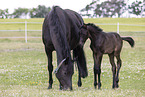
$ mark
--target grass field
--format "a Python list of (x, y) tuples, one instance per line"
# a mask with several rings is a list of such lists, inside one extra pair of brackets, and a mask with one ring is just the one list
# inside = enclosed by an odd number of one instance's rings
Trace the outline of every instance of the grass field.
[[(40, 38), (34, 39), (29, 39), (27, 44), (24, 39), (0, 39), (0, 97), (14, 97), (12, 96), (18, 97), (22, 96), (23, 97), (62, 97), (66, 96), (77, 97), (90, 97), (95, 96), (100, 97), (98, 96), (105, 97), (123, 97), (121, 96), (128, 97), (145, 97), (145, 39), (145, 32), (137, 32), (132, 33), (133, 30), (140, 31), (145, 31), (145, 27), (136, 27), (132, 28), (126, 27), (127, 28), (120, 28), (128, 32), (121, 32), (120, 35), (125, 36), (132, 36), (135, 41), (135, 47), (131, 48), (127, 42), (124, 42), (124, 44), (121, 55), (122, 61), (122, 66), (120, 72), (120, 80), (119, 85), (120, 85), (119, 89), (112, 89), (112, 77), (111, 66), (107, 55), (104, 55), (102, 65), (102, 72), (101, 76), (102, 84), (102, 90), (95, 90), (93, 86), (93, 62), (92, 53), (89, 47), (90, 41), (88, 40), (84, 47), (87, 60), (88, 71), (89, 73), (88, 77), (82, 80), (83, 84), (79, 89), (77, 86), (77, 71), (75, 70), (73, 77), (73, 91), (59, 91), (59, 84), (54, 74), (53, 77), (54, 81), (53, 89), (47, 90), (48, 83), (47, 60), (44, 50), (44, 47)], [(86, 23), (90, 22), (97, 23), (117, 23), (117, 22), (129, 24), (145, 25), (145, 18), (129, 18), (131, 19), (121, 18), (118, 19), (114, 18), (100, 18), (98, 19), (85, 19)], [(25, 34), (22, 32), (0, 32), (0, 37), (15, 36), (21, 36)], [(12, 26), (7, 27), (8, 25), (1, 24), (3, 27), (0, 26), (0, 30), (7, 29), (23, 29), (24, 25), (20, 25), (16, 24)], [(0, 19), (0, 22), (24, 22), (26, 19)], [(30, 36), (36, 36), (41, 37), (41, 32), (32, 32), (27, 34)], [(29, 29), (35, 29), (40, 30), (42, 25), (40, 24), (35, 27), (32, 25), (28, 25)], [(115, 27), (110, 27), (110, 30), (105, 26), (100, 26), (106, 31), (117, 31)], [(33, 22), (42, 22), (44, 19), (30, 19), (26, 21)], [(54, 68), (56, 68), (56, 55), (54, 51), (53, 56), (53, 60)]]

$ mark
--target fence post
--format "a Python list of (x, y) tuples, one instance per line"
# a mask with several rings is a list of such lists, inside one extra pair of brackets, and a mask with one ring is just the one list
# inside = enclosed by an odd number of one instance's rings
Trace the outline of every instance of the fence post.
[(117, 24), (117, 32), (119, 35), (119, 21)]
[(25, 41), (27, 44), (27, 21), (25, 21)]

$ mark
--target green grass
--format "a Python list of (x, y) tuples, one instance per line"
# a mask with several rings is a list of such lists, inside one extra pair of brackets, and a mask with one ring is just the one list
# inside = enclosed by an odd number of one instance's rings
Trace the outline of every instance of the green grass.
[[(85, 45), (85, 54), (86, 54), (88, 70), (89, 74), (87, 78), (83, 79), (82, 80), (83, 84), (82, 87), (78, 88), (77, 83), (78, 78), (77, 77), (77, 71), (75, 70), (73, 77), (73, 91), (60, 91), (59, 88), (59, 84), (54, 74), (53, 75), (54, 82), (53, 87), (53, 89), (49, 90), (47, 90), (48, 83), (47, 60), (44, 49), (44, 47), (40, 38), (36, 39), (28, 39), (28, 44), (27, 42), (26, 44), (24, 39), (0, 39), (0, 96), (3, 97), (11, 97), (15, 96), (17, 97), (22, 96), (27, 97), (58, 97), (58, 96), (62, 97), (66, 96), (81, 97), (95, 96), (108, 97), (123, 97), (121, 96), (130, 97), (141, 97), (145, 96), (145, 42), (144, 44), (145, 38), (145, 34), (143, 33), (138, 33), (124, 32), (119, 34), (126, 36), (132, 36), (135, 41), (135, 47), (131, 49), (130, 45), (126, 42), (124, 42), (124, 44), (121, 55), (122, 61), (122, 68), (121, 66), (120, 76), (119, 89), (112, 89), (112, 77), (111, 66), (107, 55), (104, 55), (102, 65), (102, 75), (101, 73), (102, 89), (100, 90), (95, 90), (93, 86), (93, 63), (92, 53), (89, 47), (90, 43), (89, 39)], [(113, 19), (109, 21), (110, 17), (108, 20), (104, 18), (101, 18), (97, 19), (87, 19), (91, 22), (96, 20), (102, 22), (105, 20), (107, 21), (103, 23), (112, 23)], [(53, 60), (54, 68), (56, 68), (56, 55), (54, 51), (53, 56)], [(6, 20), (4, 21), (26, 21), (22, 19), (10, 19)], [(42, 22), (43, 19), (32, 19), (28, 20), (33, 22), (38, 21)], [(31, 35), (41, 36), (41, 32), (36, 32), (36, 34), (32, 33)], [(17, 35), (19, 33), (13, 32)], [(0, 20), (0, 22), (2, 21), (4, 20)], [(5, 35), (9, 35), (8, 33)]]

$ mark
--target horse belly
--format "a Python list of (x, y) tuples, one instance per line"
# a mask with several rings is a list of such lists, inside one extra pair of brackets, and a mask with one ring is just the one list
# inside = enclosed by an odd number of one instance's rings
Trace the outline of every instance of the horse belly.
[(114, 50), (115, 49), (114, 45), (107, 45), (103, 48), (104, 50), (104, 54), (111, 54)]
[(110, 54), (114, 51), (110, 49), (106, 50), (105, 49), (104, 54)]

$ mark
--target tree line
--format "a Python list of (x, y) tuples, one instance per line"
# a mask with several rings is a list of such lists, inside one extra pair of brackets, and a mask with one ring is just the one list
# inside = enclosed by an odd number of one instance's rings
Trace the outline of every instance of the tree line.
[(10, 15), (8, 9), (1, 10), (0, 8), (0, 18), (24, 18), (28, 16), (31, 18), (44, 18), (48, 13), (51, 9), (50, 7), (47, 7), (43, 5), (39, 5), (37, 6), (39, 7), (30, 9), (26, 8), (19, 8), (15, 9), (13, 13), (11, 14)]
[(84, 16), (91, 17), (113, 17), (113, 16), (117, 17), (121, 17), (121, 15), (123, 15), (125, 13), (131, 15), (133, 15), (145, 17), (145, 0), (143, 0), (143, 2), (139, 0), (137, 0), (133, 2), (130, 5), (129, 2), (131, 0), (107, 0), (103, 2), (99, 2), (102, 0), (92, 0), (92, 2), (90, 4), (86, 5), (86, 7), (81, 10), (81, 14)]
[[(100, 1), (102, 0), (91, 0), (93, 1), (89, 4), (84, 7), (86, 8), (81, 9), (79, 13), (83, 16), (92, 17), (120, 17), (125, 13), (130, 14), (128, 15), (133, 15), (131, 14), (138, 16), (145, 17), (145, 0), (143, 0), (143, 2), (139, 0), (137, 0), (133, 2), (130, 4), (128, 4), (129, 0), (107, 0), (103, 2)], [(38, 7), (30, 9), (26, 8), (19, 8), (15, 9), (13, 13), (11, 14), (9, 14), (9, 10), (7, 9), (3, 9), (5, 10), (0, 9), (0, 18), (24, 18), (28, 16), (31, 18), (44, 18), (48, 13), (51, 9), (51, 7), (47, 7), (43, 5), (38, 5)]]

